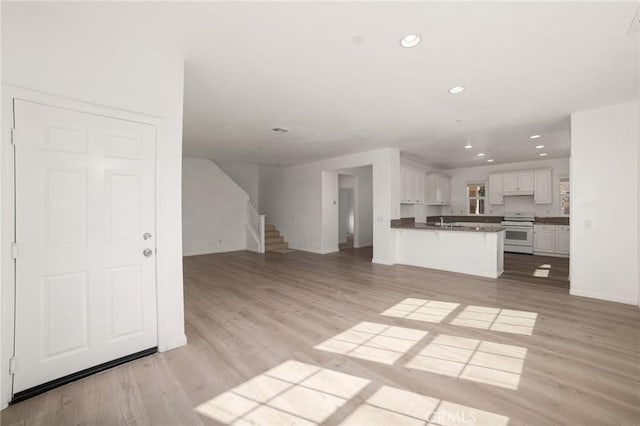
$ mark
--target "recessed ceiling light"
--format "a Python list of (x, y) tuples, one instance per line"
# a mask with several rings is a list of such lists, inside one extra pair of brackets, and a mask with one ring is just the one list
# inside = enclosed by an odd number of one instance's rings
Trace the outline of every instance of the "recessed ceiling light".
[(449, 89), (449, 91), (450, 94), (457, 94), (463, 92), (465, 89), (465, 87), (461, 86), (456, 86)]
[(471, 149), (472, 147), (471, 143), (470, 142), (470, 138), (467, 138), (467, 142), (465, 146), (463, 147), (466, 149)]
[(484, 153), (478, 153), (477, 156), (481, 157), (485, 155)]
[(534, 148), (539, 149), (541, 149), (545, 147), (544, 145), (538, 145)]
[(410, 34), (405, 36), (401, 39), (400, 43), (402, 47), (409, 48), (416, 47), (421, 41), (421, 37), (417, 34)]
[(531, 139), (537, 139), (541, 137), (541, 135), (537, 134), (533, 134), (535, 135), (531, 135), (530, 138)]
[(281, 134), (283, 134), (289, 132), (289, 129), (278, 127), (276, 127), (271, 129), (274, 133)]
[(540, 153), (539, 156), (546, 156), (549, 154), (545, 153)]
[(487, 162), (492, 163), (490, 162), (494, 162), (494, 159), (488, 159)]

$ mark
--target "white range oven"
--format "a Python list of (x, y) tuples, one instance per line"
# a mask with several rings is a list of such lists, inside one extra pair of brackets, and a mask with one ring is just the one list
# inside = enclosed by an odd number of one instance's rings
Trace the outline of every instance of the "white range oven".
[(535, 217), (533, 212), (505, 212), (504, 220), (501, 222), (501, 226), (505, 228), (504, 252), (509, 252), (533, 254), (533, 228)]

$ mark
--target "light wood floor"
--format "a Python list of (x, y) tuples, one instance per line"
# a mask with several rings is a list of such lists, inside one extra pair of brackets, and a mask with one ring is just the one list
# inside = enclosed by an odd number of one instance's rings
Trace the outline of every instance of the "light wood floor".
[(184, 262), (186, 327), (189, 343), (186, 347), (142, 359), (74, 383), (3, 410), (2, 425), (191, 425), (253, 422), (265, 424), (304, 423), (380, 425), (407, 424), (448, 424), (456, 420), (465, 424), (508, 425), (572, 424), (577, 425), (640, 425), (640, 327), (640, 313), (636, 307), (569, 296), (565, 289), (519, 283), (505, 279), (493, 280), (402, 266), (371, 265), (371, 249), (357, 249), (323, 256), (297, 252), (284, 255), (241, 252), (185, 258)]

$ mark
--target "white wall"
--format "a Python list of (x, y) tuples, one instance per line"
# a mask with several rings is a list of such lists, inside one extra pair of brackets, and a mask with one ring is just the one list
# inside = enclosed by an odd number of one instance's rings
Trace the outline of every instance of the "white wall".
[(443, 174), (451, 176), (452, 194), (452, 205), (443, 207), (442, 213), (448, 215), (467, 215), (467, 183), (488, 182), (488, 174), (521, 170), (530, 170), (552, 168), (552, 180), (553, 204), (533, 204), (533, 196), (510, 196), (504, 197), (504, 205), (490, 205), (486, 199), (485, 215), (503, 216), (505, 211), (533, 211), (538, 217), (553, 216), (560, 216), (560, 209), (559, 182), (560, 176), (568, 176), (570, 167), (569, 158), (540, 160), (474, 167), (442, 170)]
[(248, 194), (251, 203), (258, 211), (260, 206), (259, 194), (260, 178), (260, 166), (256, 164), (242, 162), (214, 160), (217, 165), (234, 181)]
[[(163, 189), (157, 207), (157, 265), (159, 333), (159, 350), (166, 350), (185, 344), (183, 300), (181, 213), (181, 175), (183, 84), (184, 65), (181, 58), (129, 45), (116, 39), (113, 35), (87, 32), (79, 36), (76, 30), (58, 26), (56, 16), (43, 16), (26, 6), (4, 4), (2, 6), (2, 83), (17, 86), (120, 110), (130, 111), (162, 118), (165, 124), (158, 148), (158, 185)], [(7, 370), (5, 353), (9, 345), (4, 344), (6, 324), (11, 323), (2, 318), (3, 354), (0, 361), (2, 374)], [(2, 403), (6, 402), (8, 388), (3, 376)], [(3, 159), (2, 180), (6, 181), (5, 167), (7, 159)], [(3, 122), (8, 118), (3, 108)], [(8, 143), (4, 132), (2, 144)], [(1, 248), (6, 249), (7, 245), (3, 239)], [(3, 196), (3, 217), (6, 209)]]
[(249, 198), (248, 194), (237, 184), (219, 167), (212, 161), (207, 159), (183, 157), (183, 196), (182, 200), (183, 218), (183, 252), (185, 256), (242, 250), (247, 249), (246, 238), (246, 203)]
[(373, 224), (374, 220), (373, 203), (373, 171), (371, 166), (342, 169), (338, 170), (339, 176), (347, 175), (355, 177), (354, 184), (356, 186), (354, 195), (356, 220), (355, 221), (356, 229), (354, 232), (354, 247), (365, 247), (373, 245)]
[(633, 304), (639, 304), (638, 294), (639, 276), (638, 264), (639, 190), (639, 152), (640, 102), (632, 102), (572, 114), (571, 201), (571, 294)]
[[(427, 216), (443, 215), (443, 207), (439, 206), (420, 204), (401, 204), (401, 217), (405, 218), (409, 217), (413, 217), (416, 222), (425, 223)], [(418, 170), (422, 170), (425, 174), (430, 173), (442, 173), (442, 170), (436, 168), (408, 158), (401, 158), (401, 164), (408, 167)]]
[(260, 208), (267, 216), (267, 222), (275, 224), (294, 249), (320, 253), (338, 251), (337, 214), (338, 183), (336, 170), (361, 166), (372, 165), (373, 199), (373, 230), (374, 262), (391, 263), (395, 262), (395, 251), (391, 245), (390, 220), (399, 217), (399, 163), (399, 151), (395, 149), (382, 149), (291, 167), (281, 168), (261, 167)]

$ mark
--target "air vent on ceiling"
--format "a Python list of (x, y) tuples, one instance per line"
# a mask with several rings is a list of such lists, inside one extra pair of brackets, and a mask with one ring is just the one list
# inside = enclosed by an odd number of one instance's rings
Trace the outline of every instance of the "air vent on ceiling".
[(278, 127), (272, 128), (272, 130), (275, 133), (280, 134), (284, 134), (290, 131), (289, 130), (289, 129)]

